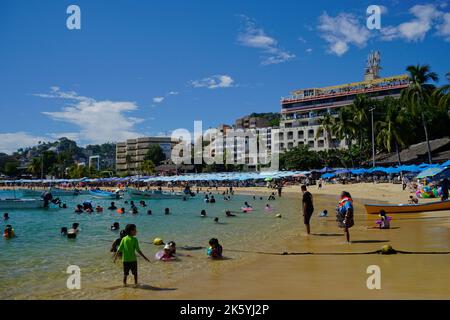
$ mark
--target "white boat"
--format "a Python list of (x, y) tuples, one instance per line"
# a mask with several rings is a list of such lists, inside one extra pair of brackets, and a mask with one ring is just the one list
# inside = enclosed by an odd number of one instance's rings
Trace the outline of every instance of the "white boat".
[(43, 208), (44, 206), (44, 200), (40, 199), (0, 199), (0, 210), (5, 210), (26, 209), (36, 209)]
[(141, 190), (130, 188), (129, 187), (126, 191), (127, 196), (131, 199), (180, 199), (187, 198), (190, 196), (189, 195), (179, 192), (170, 192), (158, 190), (141, 191)]
[(92, 196), (99, 199), (120, 199), (120, 194), (106, 191), (98, 190), (90, 190), (89, 193)]

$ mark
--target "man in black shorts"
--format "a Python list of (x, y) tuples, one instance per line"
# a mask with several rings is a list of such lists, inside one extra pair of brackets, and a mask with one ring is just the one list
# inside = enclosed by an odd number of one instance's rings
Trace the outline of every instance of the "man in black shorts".
[(307, 234), (310, 234), (310, 220), (314, 211), (313, 200), (312, 194), (308, 191), (306, 185), (302, 185), (301, 189), (303, 194), (302, 199), (302, 205), (304, 221), (307, 230)]

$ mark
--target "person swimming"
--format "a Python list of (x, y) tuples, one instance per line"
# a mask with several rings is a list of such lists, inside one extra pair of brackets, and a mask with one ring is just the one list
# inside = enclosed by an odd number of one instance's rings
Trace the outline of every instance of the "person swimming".
[(236, 215), (232, 214), (231, 211), (227, 210), (226, 211), (225, 213), (227, 217), (236, 217)]
[(216, 203), (216, 201), (213, 195), (212, 195), (209, 202), (212, 203)]
[(143, 207), (147, 207), (147, 206), (146, 202), (142, 200), (141, 202), (140, 200), (140, 206)]
[(120, 214), (124, 214), (125, 212), (125, 208), (121, 208), (117, 210), (117, 213)]
[(117, 207), (115, 206), (115, 202), (111, 202), (110, 207), (107, 209), (113, 211), (113, 210), (117, 210)]
[(152, 215), (152, 211), (150, 208), (147, 212), (147, 215)]
[(174, 241), (170, 241), (166, 244), (169, 246), (171, 254), (174, 255), (176, 254), (176, 243)]
[(170, 213), (170, 209), (169, 208), (165, 208), (165, 215), (169, 215)]
[(207, 250), (207, 255), (212, 259), (221, 259), (222, 257), (223, 248), (220, 244), (217, 238), (211, 238), (209, 242), (210, 247)]
[[(118, 238), (113, 242), (111, 247), (110, 252), (115, 253), (116, 253), (119, 246), (123, 238), (127, 235), (125, 231), (126, 230), (121, 230), (120, 233), (119, 238)], [(118, 254), (121, 255), (121, 253)]]
[(78, 204), (75, 210), (76, 211), (74, 212), (79, 214), (84, 212), (83, 207), (82, 205)]
[(120, 229), (120, 225), (119, 222), (114, 222), (112, 226), (111, 224), (110, 230), (112, 231), (116, 231)]
[(79, 228), (79, 224), (77, 223), (73, 223), (72, 228), (68, 230), (67, 234), (67, 238), (70, 239), (74, 239), (76, 238), (79, 231), (78, 226)]
[(99, 204), (96, 208), (96, 212), (98, 213), (102, 213), (103, 211), (103, 206), (102, 208)]
[(10, 225), (6, 225), (6, 227), (4, 231), (3, 236), (6, 239), (11, 239), (15, 237), (15, 233), (13, 227)]
[(139, 212), (137, 207), (132, 207), (132, 210), (129, 212), (132, 213), (134, 215), (138, 214)]
[(207, 214), (205, 210), (202, 210), (200, 214), (202, 218), (203, 217), (206, 217), (207, 215)]
[(60, 232), (61, 236), (67, 236), (68, 231), (67, 227), (62, 227)]
[(217, 217), (215, 217), (214, 220), (215, 223), (219, 223), (219, 218)]
[(4, 221), (9, 220), (9, 218), (10, 218), (8, 213), (4, 213), (3, 218), (3, 220), (6, 220)]
[(253, 207), (249, 204), (247, 203), (249, 202), (245, 202), (244, 207), (247, 208), (251, 208)]

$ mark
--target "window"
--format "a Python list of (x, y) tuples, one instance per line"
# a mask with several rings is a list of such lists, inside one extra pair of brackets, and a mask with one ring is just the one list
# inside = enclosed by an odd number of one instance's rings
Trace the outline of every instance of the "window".
[(310, 141), (309, 140), (308, 145), (310, 148), (314, 148), (314, 141)]
[(308, 132), (308, 138), (314, 138), (314, 130), (312, 129), (311, 128)]
[(293, 138), (293, 132), (291, 131), (290, 130), (287, 134), (287, 138), (288, 140), (292, 140)]
[(318, 147), (320, 148), (324, 148), (325, 145), (324, 140), (319, 140), (318, 143)]
[(304, 131), (302, 130), (303, 131), (298, 131), (298, 139), (304, 139)]

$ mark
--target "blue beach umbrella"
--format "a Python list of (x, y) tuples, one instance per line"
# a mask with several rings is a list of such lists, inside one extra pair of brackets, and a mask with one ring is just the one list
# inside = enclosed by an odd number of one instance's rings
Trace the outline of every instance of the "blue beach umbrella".
[(441, 168), (435, 167), (433, 168), (429, 168), (421, 172), (417, 175), (417, 178), (422, 179), (420, 178), (432, 177), (440, 173), (445, 170), (445, 168)]

